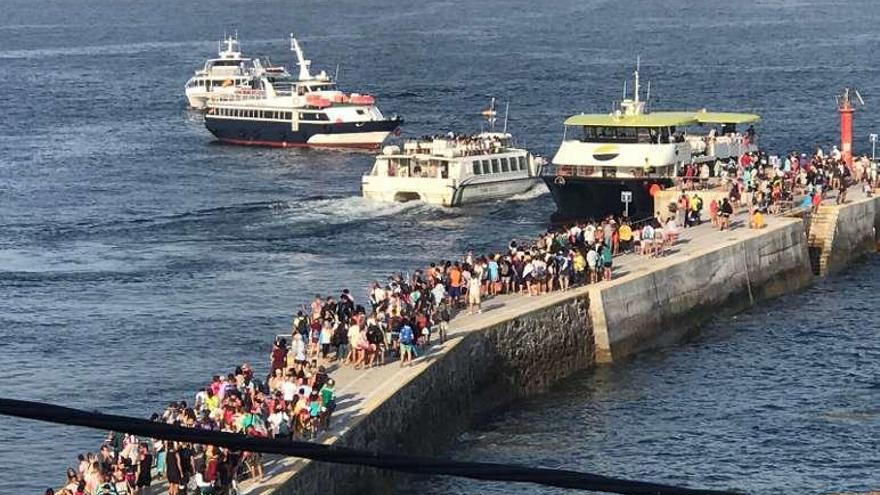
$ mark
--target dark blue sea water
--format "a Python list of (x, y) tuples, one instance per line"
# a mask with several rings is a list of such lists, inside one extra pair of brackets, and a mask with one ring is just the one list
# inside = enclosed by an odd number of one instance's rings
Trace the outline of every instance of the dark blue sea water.
[[(376, 94), (384, 111), (405, 116), (407, 134), (478, 130), (478, 113), (490, 94), (511, 102), (511, 130), (535, 152), (551, 155), (562, 134), (561, 121), (572, 112), (608, 110), (640, 54), (644, 78), (651, 81), (655, 107), (755, 111), (765, 116), (759, 130), (770, 150), (828, 148), (837, 135), (833, 95), (849, 84), (862, 90), (868, 105), (857, 114), (856, 148), (866, 150), (868, 133), (877, 128), (880, 84), (874, 55), (880, 47), (880, 5), (871, 0), (655, 1), (387, 1), (287, 2), (278, 0), (201, 2), (109, 0), (3, 0), (0, 21), (0, 77), (5, 95), (0, 110), (0, 370), (0, 395), (145, 416), (168, 401), (189, 395), (209, 376), (244, 360), (263, 366), (270, 336), (288, 326), (291, 313), (314, 294), (351, 286), (357, 295), (371, 278), (470, 248), (494, 246), (542, 230), (553, 208), (547, 195), (453, 211), (419, 205), (375, 205), (359, 199), (359, 177), (373, 162), (368, 154), (235, 148), (213, 144), (198, 115), (186, 111), (181, 88), (193, 70), (212, 54), (223, 31), (239, 30), (245, 52), (289, 63), (286, 34), (296, 31), (315, 67), (339, 71), (343, 87)], [(835, 463), (875, 423), (872, 417), (811, 422), (812, 433), (793, 440), (779, 432), (775, 442), (747, 444), (777, 464), (743, 464), (749, 449), (725, 449), (725, 430), (755, 436), (770, 423), (794, 426), (807, 419), (800, 400), (785, 401), (788, 391), (830, 412), (842, 407), (839, 398), (815, 393), (876, 375), (876, 359), (815, 359), (816, 373), (805, 374), (797, 364), (809, 359), (816, 339), (782, 318), (764, 318), (762, 329), (743, 326), (737, 320), (720, 322), (712, 341), (578, 379), (550, 401), (564, 405), (553, 424), (565, 429), (568, 448), (546, 451), (544, 434), (496, 455), (516, 459), (515, 450), (543, 452), (527, 460), (671, 481), (746, 486), (723, 477), (735, 469), (764, 492), (863, 484), (867, 470), (854, 460)], [(0, 418), (0, 493), (35, 493), (60, 482), (75, 453), (97, 446), (96, 433)], [(729, 380), (699, 395), (678, 393), (672, 409), (723, 411), (733, 387), (746, 413), (760, 406), (762, 397), (782, 398), (776, 408), (723, 421), (665, 414), (632, 390), (697, 390), (721, 368)], [(854, 294), (834, 280), (815, 293), (780, 306), (804, 317), (803, 326), (834, 333), (840, 305), (870, 305), (870, 289)], [(666, 445), (675, 455), (637, 446), (639, 441), (677, 431)], [(713, 346), (735, 346), (740, 357), (719, 369)], [(870, 334), (853, 323), (841, 339), (857, 349)], [(673, 440), (689, 436), (706, 440), (699, 449), (681, 449)], [(872, 264), (850, 277), (867, 285), (879, 271)], [(754, 370), (765, 370), (780, 380), (749, 380)], [(828, 454), (809, 463), (800, 462), (818, 451), (817, 441)], [(615, 448), (615, 458), (580, 455)], [(866, 447), (852, 459), (877, 460)], [(761, 352), (776, 344), (791, 352)], [(591, 407), (598, 389), (603, 401)], [(465, 445), (456, 454), (473, 455)], [(622, 421), (632, 429), (611, 428)]]

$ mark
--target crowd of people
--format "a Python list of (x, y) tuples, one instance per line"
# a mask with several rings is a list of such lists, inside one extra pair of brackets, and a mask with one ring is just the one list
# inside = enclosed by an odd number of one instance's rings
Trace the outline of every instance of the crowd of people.
[(499, 133), (459, 134), (451, 132), (443, 135), (427, 135), (407, 141), (404, 147), (404, 151), (423, 153), (434, 153), (434, 143), (444, 142), (446, 149), (455, 148), (465, 156), (469, 156), (502, 153), (509, 145), (509, 139)]
[[(313, 301), (294, 316), (290, 335), (275, 338), (268, 357), (269, 373), (262, 381), (247, 362), (235, 368), (231, 373), (216, 375), (195, 397), (193, 402), (175, 401), (151, 420), (207, 430), (232, 432), (261, 437), (311, 440), (328, 427), (336, 406), (335, 383), (326, 370), (332, 365), (364, 369), (396, 361), (402, 366), (410, 366), (432, 343), (445, 341), (452, 316), (459, 312), (480, 313), (484, 299), (505, 293), (532, 296), (611, 279), (614, 254), (631, 251), (659, 257), (675, 238), (668, 224), (665, 237), (650, 224), (637, 228), (612, 216), (598, 222), (584, 222), (546, 232), (530, 243), (511, 241), (504, 251), (480, 255), (468, 252), (460, 260), (440, 260), (406, 275), (394, 274), (383, 283), (375, 282), (368, 289), (365, 305), (359, 304), (347, 288), (337, 297), (316, 295)], [(201, 445), (146, 439), (112, 432), (98, 452), (80, 455), (77, 467), (68, 469), (66, 484), (56, 494), (73, 495), (142, 494), (157, 478), (167, 481), (170, 495), (187, 493), (187, 486), (201, 494), (227, 494), (240, 478), (262, 478), (261, 455)], [(655, 235), (638, 235), (654, 228)]]
[(730, 228), (729, 217), (738, 209), (747, 208), (749, 212), (749, 224), (753, 229), (765, 226), (764, 215), (781, 213), (786, 206), (796, 206), (815, 212), (819, 206), (832, 192), (836, 192), (835, 200), (837, 204), (845, 203), (848, 188), (854, 184), (860, 184), (865, 195), (872, 195), (874, 189), (880, 186), (877, 164), (864, 155), (853, 160), (852, 165), (847, 165), (840, 150), (835, 145), (827, 155), (820, 147), (811, 157), (804, 153), (792, 152), (783, 157), (771, 156), (761, 152), (744, 154), (738, 159), (723, 160), (684, 167), (680, 172), (679, 183), (683, 190), (675, 207), (678, 212), (691, 212), (694, 191), (704, 188), (708, 184), (722, 188), (727, 193), (725, 198), (711, 201), (708, 209), (713, 225), (721, 229)]
[[(256, 377), (251, 366), (245, 362), (226, 375), (215, 375), (210, 382), (196, 394), (192, 404), (182, 401), (171, 402), (162, 412), (151, 415), (151, 421), (211, 431), (233, 432), (254, 437), (306, 440), (315, 438), (318, 432), (329, 427), (331, 416), (336, 407), (335, 383), (324, 367), (295, 355), (279, 357), (273, 352), (270, 357), (273, 372), (263, 380)], [(244, 478), (261, 479), (263, 475), (262, 457), (260, 453), (242, 452), (206, 445), (148, 439), (112, 432), (104, 441), (97, 453), (79, 454), (77, 467), (68, 468), (65, 485), (58, 490), (47, 490), (47, 495), (145, 495), (153, 483), (163, 478), (167, 485), (169, 494), (223, 495), (235, 492), (238, 482)], [(276, 370), (282, 370), (280, 381), (276, 375)]]
[[(628, 252), (647, 257), (664, 256), (675, 243), (681, 230), (704, 222), (700, 179), (711, 178), (727, 193), (722, 199), (709, 201), (708, 218), (717, 229), (730, 229), (730, 217), (740, 208), (749, 208), (751, 227), (763, 227), (762, 215), (779, 213), (783, 205), (803, 195), (802, 206), (815, 208), (828, 191), (838, 190), (838, 201), (845, 200), (846, 187), (856, 181), (863, 182), (867, 194), (880, 184), (876, 164), (863, 157), (847, 168), (836, 148), (827, 156), (820, 149), (811, 157), (793, 152), (783, 159), (759, 153), (744, 155), (738, 160), (688, 167), (682, 171), (679, 199), (650, 219), (636, 223), (610, 216), (600, 221), (582, 222), (547, 231), (530, 242), (511, 241), (504, 250), (478, 255), (470, 251), (457, 260), (439, 260), (408, 274), (394, 274), (369, 286), (363, 305), (345, 288), (338, 297), (316, 295), (313, 301), (295, 315), (289, 336), (276, 337), (268, 356), (269, 373), (261, 381), (247, 362), (225, 375), (216, 375), (195, 397), (194, 403), (174, 402), (151, 420), (207, 430), (233, 432), (260, 437), (311, 440), (328, 427), (336, 405), (335, 383), (326, 370), (332, 365), (364, 369), (396, 361), (401, 366), (409, 366), (434, 343), (446, 340), (450, 320), (457, 312), (480, 313), (484, 299), (504, 294), (532, 296), (611, 279), (615, 255)], [(184, 443), (143, 439), (112, 432), (97, 453), (80, 454), (77, 467), (68, 468), (66, 484), (56, 495), (106, 495), (143, 494), (156, 478), (165, 478), (170, 495), (187, 493), (188, 487), (201, 495), (229, 493), (240, 478), (263, 476), (260, 454)]]

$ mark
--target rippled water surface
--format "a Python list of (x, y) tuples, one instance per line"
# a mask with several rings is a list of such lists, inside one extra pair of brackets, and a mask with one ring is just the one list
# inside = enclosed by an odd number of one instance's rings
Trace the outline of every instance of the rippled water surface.
[[(210, 375), (245, 360), (264, 367), (269, 337), (289, 324), (290, 314), (314, 294), (350, 286), (357, 296), (368, 281), (391, 270), (404, 270), (434, 257), (505, 244), (510, 237), (531, 235), (543, 228), (553, 207), (546, 194), (453, 211), (422, 205), (378, 205), (358, 199), (360, 175), (372, 165), (369, 154), (237, 148), (213, 144), (198, 115), (185, 111), (182, 88), (188, 76), (214, 52), (221, 33), (238, 29), (246, 53), (288, 62), (286, 34), (297, 31), (315, 67), (339, 71), (343, 87), (376, 94), (384, 112), (404, 115), (408, 134), (478, 130), (478, 111), (492, 94), (511, 102), (510, 129), (533, 151), (550, 155), (561, 137), (561, 121), (572, 112), (608, 110), (640, 53), (656, 107), (755, 111), (763, 114), (762, 141), (773, 151), (829, 145), (835, 134), (834, 94), (847, 84), (860, 88), (869, 105), (857, 115), (857, 147), (863, 149), (878, 120), (880, 73), (871, 57), (880, 47), (876, 29), (880, 8), (875, 1), (762, 0), (745, 4), (720, 0), (527, 2), (519, 0), (392, 2), (375, 0), (326, 2), (247, 1), (3, 0), (0, 22), (0, 77), (4, 81), (0, 133), (0, 366), (5, 372), (0, 394), (144, 416), (168, 401), (189, 395)], [(840, 397), (868, 400), (873, 397), (855, 386), (874, 372), (858, 363), (867, 326), (848, 327), (844, 347), (854, 354), (831, 365), (827, 351), (807, 358), (818, 341), (841, 332), (835, 297), (845, 295), (848, 305), (870, 305), (870, 294), (832, 280), (810, 299), (796, 298), (776, 308), (801, 315), (813, 335), (789, 327), (791, 319), (760, 317), (764, 328), (740, 332), (727, 321), (706, 334), (717, 341), (641, 358), (631, 366), (586, 376), (544, 400), (557, 405), (550, 416), (530, 417), (528, 427), (558, 430), (565, 443), (546, 443), (551, 433), (540, 429), (518, 444), (518, 415), (491, 428), (505, 433), (495, 439), (531, 463), (572, 466), (674, 481), (684, 477), (702, 484), (747, 486), (731, 480), (731, 472), (753, 473), (758, 487), (831, 486), (833, 479), (861, 483), (865, 429), (874, 423), (870, 407), (852, 409)], [(0, 493), (35, 493), (58, 483), (76, 453), (96, 447), (97, 434), (0, 418)], [(757, 414), (787, 394), (802, 398), (778, 410), (776, 423), (760, 421)], [(714, 365), (725, 346), (742, 346), (734, 367)], [(700, 396), (697, 391), (723, 371), (731, 381)], [(677, 427), (674, 437), (652, 432), (651, 425), (661, 420)], [(823, 459), (806, 439), (819, 438), (833, 447)], [(877, 271), (872, 264), (863, 276), (866, 284)], [(667, 390), (671, 402), (651, 402)], [(628, 454), (649, 449), (651, 457)]]

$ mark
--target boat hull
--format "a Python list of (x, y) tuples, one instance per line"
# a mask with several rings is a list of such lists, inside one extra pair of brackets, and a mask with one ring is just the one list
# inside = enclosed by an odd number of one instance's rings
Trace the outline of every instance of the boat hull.
[(636, 220), (654, 216), (654, 202), (649, 190), (654, 183), (665, 188), (671, 185), (672, 181), (668, 179), (594, 179), (578, 177), (566, 177), (544, 176), (543, 178), (557, 207), (557, 211), (553, 216), (553, 221), (561, 221), (591, 219), (600, 219), (609, 215), (622, 216), (627, 208), (621, 200), (621, 192), (628, 191), (632, 193), (632, 201), (629, 205), (628, 212), (629, 218)]
[(221, 142), (239, 145), (282, 147), (317, 147), (377, 149), (391, 133), (398, 129), (402, 121), (398, 119), (358, 122), (315, 124), (300, 123), (295, 131), (291, 122), (260, 120), (238, 120), (215, 117), (209, 114), (205, 119), (206, 128)]
[(488, 182), (473, 182), (465, 184), (455, 185), (453, 181), (424, 178), (396, 178), (390, 179), (385, 177), (365, 176), (362, 182), (362, 193), (365, 198), (377, 201), (392, 202), (422, 201), (427, 203), (453, 207), (489, 201), (508, 199), (513, 196), (527, 192), (540, 184), (540, 180), (533, 177), (527, 177)]

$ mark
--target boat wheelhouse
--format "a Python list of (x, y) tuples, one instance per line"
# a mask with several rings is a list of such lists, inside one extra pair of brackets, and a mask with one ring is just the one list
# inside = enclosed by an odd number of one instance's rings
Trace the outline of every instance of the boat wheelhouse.
[[(369, 199), (390, 202), (422, 201), (443, 206), (457, 206), (484, 201), (505, 199), (528, 191), (540, 183), (538, 176), (541, 161), (526, 150), (516, 146), (511, 135), (506, 132), (494, 132), (490, 125), (490, 131), (466, 136), (446, 135), (407, 140), (401, 146), (386, 146), (376, 160), (371, 171), (362, 177), (362, 195)], [(494, 103), (490, 119), (494, 124)]]
[[(623, 100), (612, 114), (582, 114), (566, 118), (564, 138), (552, 161), (552, 165), (544, 168), (542, 175), (557, 205), (557, 219), (596, 217), (629, 211), (632, 217), (648, 217), (653, 215), (652, 187), (669, 187), (685, 167), (734, 158), (757, 150), (754, 132), (742, 133), (737, 131), (737, 126), (757, 122), (761, 118), (755, 114), (700, 111), (690, 112), (648, 112), (646, 100), (640, 100), (638, 68), (632, 98)], [(627, 209), (622, 198), (632, 198)]]
[(219, 42), (218, 51), (218, 58), (208, 59), (202, 69), (196, 70), (194, 75), (188, 80), (185, 86), (185, 93), (189, 106), (195, 109), (204, 109), (212, 94), (232, 94), (237, 88), (246, 87), (251, 83), (251, 73), (253, 66), (253, 61), (242, 56), (240, 45), (237, 35), (232, 35)]
[(311, 61), (306, 59), (296, 38), (291, 35), (291, 50), (295, 53), (299, 67), (298, 79), (288, 74), (264, 69), (259, 61), (255, 61), (253, 80), (248, 88), (238, 88), (230, 94), (217, 94), (209, 99), (205, 122), (207, 129), (221, 141), (233, 144), (287, 147), (305, 147), (378, 148), (403, 122), (397, 116), (386, 118), (376, 105), (374, 97), (357, 93), (346, 93), (338, 89), (334, 81), (323, 71), (316, 75), (310, 74)]

